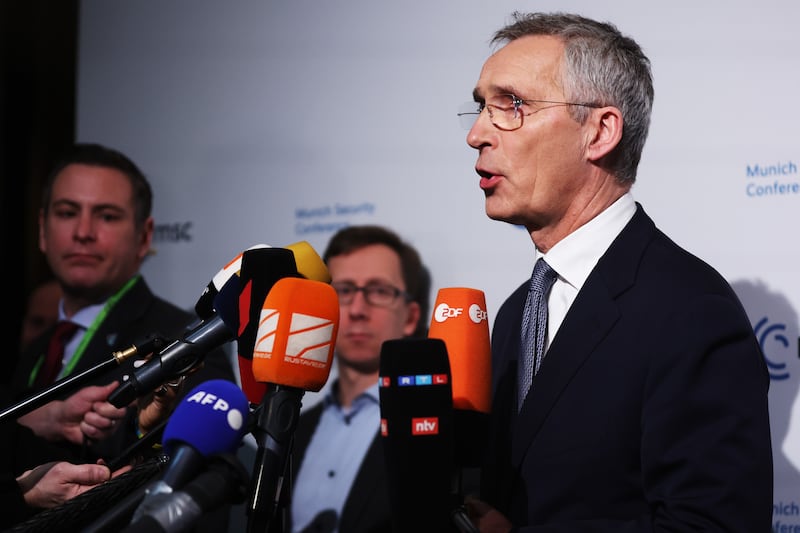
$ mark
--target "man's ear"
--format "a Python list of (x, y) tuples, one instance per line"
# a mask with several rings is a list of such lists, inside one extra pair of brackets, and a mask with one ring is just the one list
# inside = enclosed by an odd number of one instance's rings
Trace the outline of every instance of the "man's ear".
[(416, 331), (418, 324), (421, 319), (421, 311), (419, 303), (411, 301), (407, 306), (407, 313), (403, 331), (406, 336), (410, 336)]
[(151, 248), (154, 231), (154, 220), (152, 216), (147, 218), (147, 219), (144, 223), (140, 237), (141, 241), (139, 244), (139, 253), (138, 253), (140, 260), (142, 260), (152, 253)]
[(623, 129), (623, 119), (619, 109), (612, 106), (608, 106), (597, 109), (592, 109), (590, 116), (587, 120), (594, 126), (591, 130), (593, 132), (593, 136), (590, 140), (587, 147), (587, 156), (590, 161), (597, 161), (608, 155), (619, 143), (622, 137)]

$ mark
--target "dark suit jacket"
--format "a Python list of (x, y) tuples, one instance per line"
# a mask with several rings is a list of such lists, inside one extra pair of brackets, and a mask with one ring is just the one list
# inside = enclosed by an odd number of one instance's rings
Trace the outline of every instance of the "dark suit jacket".
[(482, 496), (512, 520), (521, 531), (574, 532), (690, 531), (767, 532), (771, 527), (773, 478), (767, 397), (769, 380), (763, 357), (746, 314), (730, 286), (715, 270), (668, 239), (637, 204), (637, 212), (592, 271), (555, 336), (519, 415), (516, 411), (516, 374), (521, 318), (528, 282), (519, 287), (500, 308), (493, 328), (493, 397), (491, 446), (483, 476)]
[[(391, 517), (389, 505), (388, 485), (384, 460), (382, 441), (376, 427), (376, 433), (360, 467), (346, 500), (339, 523), (339, 533), (391, 533)], [(292, 479), (295, 479), (309, 443), (321, 416), (324, 404), (320, 402), (301, 414), (295, 433), (292, 456)], [(331, 530), (322, 528), (320, 533)], [(340, 453), (348, 453), (346, 449)]]
[[(76, 375), (110, 359), (112, 352), (126, 348), (156, 334), (171, 340), (182, 338), (187, 327), (196, 317), (192, 314), (154, 295), (142, 277), (123, 295), (101, 323), (71, 374)], [(28, 380), (35, 365), (45, 352), (50, 337), (54, 328), (50, 330), (34, 341), (28, 349), (22, 353), (16, 367), (12, 382), (14, 401), (19, 401), (38, 391), (28, 386)], [(229, 358), (223, 349), (216, 349), (205, 356), (203, 367), (185, 381), (183, 395), (201, 382), (211, 379), (227, 379), (235, 382), (235, 376)], [(127, 445), (136, 440), (133, 416), (130, 426), (118, 431), (111, 440), (98, 448), (98, 454), (110, 460)], [(133, 358), (100, 376), (88, 384), (106, 384), (132, 371)], [(56, 459), (76, 460), (81, 458), (76, 447), (66, 446), (66, 454)], [(55, 458), (41, 457), (38, 462), (46, 462)], [(17, 465), (21, 468), (27, 465)]]

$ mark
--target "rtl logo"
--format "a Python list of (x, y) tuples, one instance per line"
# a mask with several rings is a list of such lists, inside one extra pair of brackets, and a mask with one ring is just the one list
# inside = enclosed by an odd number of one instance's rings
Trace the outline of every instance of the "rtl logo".
[(437, 417), (424, 417), (422, 418), (412, 418), (411, 422), (412, 426), (412, 435), (434, 435), (438, 434), (439, 424)]

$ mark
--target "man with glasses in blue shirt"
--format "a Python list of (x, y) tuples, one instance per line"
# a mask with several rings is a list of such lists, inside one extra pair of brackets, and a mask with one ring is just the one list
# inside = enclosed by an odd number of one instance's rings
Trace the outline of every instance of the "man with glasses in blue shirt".
[(391, 533), (391, 524), (388, 491), (381, 439), (379, 434), (380, 412), (378, 384), (380, 354), (383, 341), (410, 336), (427, 336), (430, 279), (417, 251), (392, 231), (383, 227), (368, 225), (345, 227), (332, 237), (323, 255), (340, 301), (340, 320), (335, 353), (338, 375), (325, 399), (302, 414), (295, 433), (291, 503), (292, 531), (296, 532)]

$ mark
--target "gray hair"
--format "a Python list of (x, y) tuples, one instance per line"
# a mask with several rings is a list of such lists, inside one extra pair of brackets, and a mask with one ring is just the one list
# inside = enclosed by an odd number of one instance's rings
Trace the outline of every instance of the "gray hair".
[[(511, 23), (497, 31), (491, 39), (492, 44), (506, 43), (525, 36), (534, 35), (554, 36), (563, 40), (565, 48), (562, 84), (565, 96), (570, 102), (585, 102), (605, 106), (613, 106), (619, 109), (623, 118), (623, 133), (619, 144), (602, 164), (620, 183), (630, 186), (635, 181), (638, 166), (648, 133), (654, 94), (650, 62), (638, 44), (632, 39), (622, 34), (613, 24), (600, 22), (579, 15), (563, 13), (529, 13), (513, 12)], [(582, 106), (570, 106), (570, 112), (576, 121), (583, 124), (591, 110)]]

